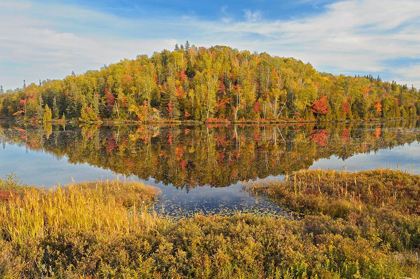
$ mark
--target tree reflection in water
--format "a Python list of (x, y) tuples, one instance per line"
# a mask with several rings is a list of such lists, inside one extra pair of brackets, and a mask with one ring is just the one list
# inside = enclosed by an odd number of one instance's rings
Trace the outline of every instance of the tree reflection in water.
[(334, 155), (344, 160), (358, 153), (376, 152), (380, 149), (389, 148), (420, 140), (419, 122), (415, 120), (405, 120), (380, 123), (336, 123), (285, 125), (182, 125), (177, 126), (163, 125), (147, 125), (137, 126), (119, 125), (102, 127), (85, 125), (74, 127), (58, 125), (51, 125), (34, 127), (8, 123), (3, 123), (0, 127), (0, 140), (4, 143), (14, 143), (23, 144), (34, 150), (43, 150), (59, 157), (66, 155), (71, 163), (84, 163), (111, 170), (117, 174), (134, 175), (146, 180), (152, 178), (158, 183), (168, 184), (187, 189), (199, 186), (208, 185), (215, 187), (225, 187), (239, 182), (287, 174), (297, 170), (310, 168), (314, 161)]

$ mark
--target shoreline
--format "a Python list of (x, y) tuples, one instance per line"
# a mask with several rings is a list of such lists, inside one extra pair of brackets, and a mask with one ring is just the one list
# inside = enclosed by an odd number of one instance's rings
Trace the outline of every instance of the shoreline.
[(378, 123), (391, 121), (414, 120), (420, 120), (420, 117), (414, 117), (410, 118), (392, 118), (360, 119), (348, 120), (310, 121), (300, 121), (296, 120), (280, 121), (192, 121), (170, 120), (148, 121), (116, 121), (112, 120), (98, 121), (84, 122), (77, 120), (54, 120), (46, 122), (26, 120), (22, 120), (11, 118), (0, 118), (0, 121), (13, 122), (21, 124), (60, 124), (64, 125), (66, 124), (99, 125), (118, 125), (122, 124), (137, 125), (160, 125), (164, 124), (179, 125), (206, 125), (210, 124), (225, 125), (239, 125), (243, 124), (258, 125), (270, 125), (293, 124), (312, 124), (335, 123)]

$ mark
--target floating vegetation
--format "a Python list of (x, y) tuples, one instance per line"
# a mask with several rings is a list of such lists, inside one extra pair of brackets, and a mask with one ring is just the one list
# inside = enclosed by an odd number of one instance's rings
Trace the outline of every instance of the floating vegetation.
[(223, 216), (233, 216), (237, 215), (250, 214), (254, 216), (263, 217), (278, 218), (282, 216), (287, 216), (287, 212), (283, 210), (280, 206), (264, 201), (263, 204), (255, 205), (241, 204), (235, 205), (231, 205), (223, 203), (217, 204), (198, 204), (190, 206), (184, 204), (182, 207), (176, 204), (168, 203), (168, 206), (154, 207), (155, 211), (161, 216), (169, 217), (173, 220), (178, 220), (193, 217), (197, 215), (210, 216), (216, 215)]

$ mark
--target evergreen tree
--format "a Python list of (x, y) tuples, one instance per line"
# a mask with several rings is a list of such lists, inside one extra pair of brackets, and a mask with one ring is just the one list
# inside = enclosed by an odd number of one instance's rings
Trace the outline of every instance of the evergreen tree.
[(43, 106), (43, 100), (41, 94), (38, 99), (38, 106), (36, 111), (36, 115), (39, 122), (44, 116), (44, 111), (45, 113)]

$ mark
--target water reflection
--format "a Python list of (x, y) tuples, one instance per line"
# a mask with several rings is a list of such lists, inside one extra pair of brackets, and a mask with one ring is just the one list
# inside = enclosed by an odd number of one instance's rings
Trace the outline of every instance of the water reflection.
[[(420, 138), (419, 122), (415, 121), (391, 121), (393, 122), (364, 124), (360, 123), (340, 123), (260, 126), (252, 125), (160, 126), (113, 126), (107, 127), (89, 126), (71, 127), (57, 126), (41, 127), (25, 126), (9, 123), (2, 123), (0, 130), (0, 140), (3, 147), (1, 162), (7, 164), (6, 160), (13, 160), (16, 164), (24, 166), (27, 162), (21, 160), (37, 160), (35, 170), (39, 176), (52, 176), (62, 162), (64, 166), (68, 162), (80, 167), (72, 172), (81, 172), (86, 164), (97, 167), (98, 175), (102, 169), (127, 176), (135, 176), (144, 180), (154, 179), (156, 184), (171, 185), (188, 190), (200, 186), (225, 187), (239, 182), (278, 176), (309, 167), (334, 168), (342, 168), (350, 163), (359, 170), (369, 168), (386, 167), (384, 157), (390, 162), (402, 160), (404, 167), (410, 166), (408, 171), (420, 172), (417, 168), (418, 156), (414, 150)], [(23, 159), (18, 156), (17, 146), (23, 147), (28, 151), (45, 152), (42, 159), (39, 155)], [(56, 162), (56, 167), (42, 168), (44, 161), (52, 160)], [(373, 157), (378, 151), (381, 156)], [(385, 152), (380, 149), (393, 149)], [(56, 159), (52, 159), (50, 154), (54, 155)]]
[(242, 191), (243, 182), (258, 179), (281, 179), (283, 175), (297, 170), (310, 168), (358, 169), (370, 169), (389, 166), (420, 174), (420, 130), (417, 121), (394, 121), (384, 123), (354, 124), (342, 123), (258, 126), (254, 125), (160, 126), (112, 126), (106, 127), (49, 125), (45, 127), (19, 125), (5, 122), (0, 124), (0, 141), (3, 147), (0, 151), (0, 178), (12, 171), (26, 183), (49, 187), (54, 185), (85, 181), (112, 179), (123, 176), (129, 179), (144, 180), (162, 190), (161, 200), (155, 207), (155, 211), (177, 217), (190, 216), (196, 213), (229, 215), (235, 212), (250, 212), (257, 215), (269, 216), (287, 214), (281, 207)]

